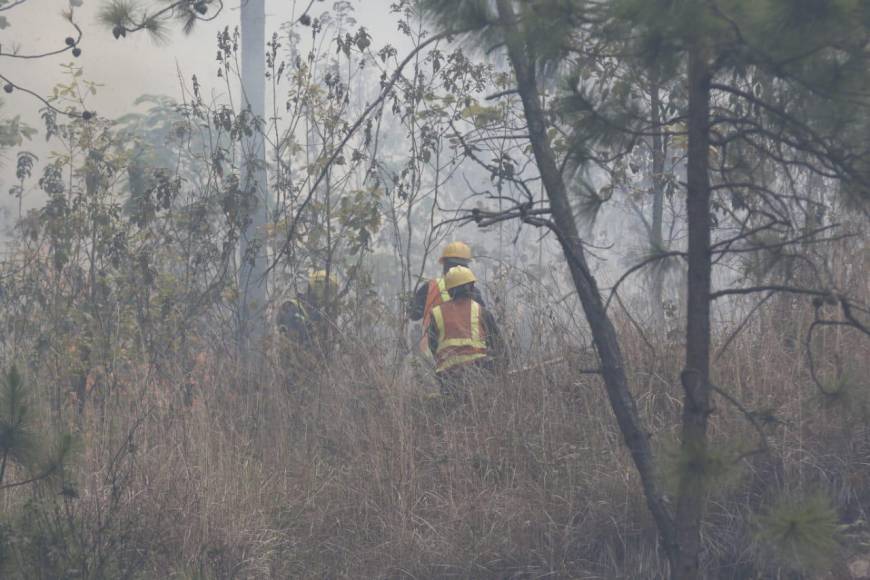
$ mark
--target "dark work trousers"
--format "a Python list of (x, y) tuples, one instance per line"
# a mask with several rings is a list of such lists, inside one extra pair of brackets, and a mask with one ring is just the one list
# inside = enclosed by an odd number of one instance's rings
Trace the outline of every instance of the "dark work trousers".
[(470, 402), (471, 389), (482, 380), (492, 375), (493, 371), (492, 361), (488, 359), (480, 359), (471, 363), (457, 366), (437, 374), (441, 393), (444, 397), (463, 405)]

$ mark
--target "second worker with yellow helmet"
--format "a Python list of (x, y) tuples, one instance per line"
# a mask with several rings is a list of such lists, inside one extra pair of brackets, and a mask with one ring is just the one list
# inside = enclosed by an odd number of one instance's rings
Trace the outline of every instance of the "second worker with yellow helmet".
[(305, 293), (284, 302), (278, 311), (277, 324), (280, 332), (295, 346), (310, 349), (323, 347), (327, 336), (329, 327), (332, 323), (328, 315), (337, 305), (338, 282), (334, 275), (327, 275), (326, 270), (317, 270), (309, 274)]

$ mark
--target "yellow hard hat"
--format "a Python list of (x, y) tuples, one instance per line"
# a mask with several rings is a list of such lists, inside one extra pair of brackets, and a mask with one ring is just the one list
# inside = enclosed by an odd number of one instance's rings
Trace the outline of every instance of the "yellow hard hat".
[[(310, 273), (308, 278), (308, 282), (309, 286), (317, 286), (325, 284), (327, 280), (327, 274), (326, 270), (318, 270)], [(333, 275), (329, 275), (329, 281), (330, 285), (337, 286), (337, 278)]]
[(449, 270), (445, 276), (445, 287), (448, 290), (470, 283), (476, 282), (476, 278), (473, 272), (468, 268), (464, 266), (455, 266)]
[(442, 262), (447, 259), (456, 259), (465, 260), (470, 262), (472, 260), (471, 249), (466, 243), (459, 241), (447, 243), (438, 262)]

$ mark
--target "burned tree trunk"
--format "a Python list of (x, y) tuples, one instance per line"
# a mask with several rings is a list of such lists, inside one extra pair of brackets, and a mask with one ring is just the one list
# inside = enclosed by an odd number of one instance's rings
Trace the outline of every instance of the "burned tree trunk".
[(699, 578), (700, 526), (704, 511), (705, 496), (704, 475), (707, 453), (707, 429), (710, 410), (710, 388), (709, 380), (710, 350), (711, 232), (709, 164), (710, 72), (706, 52), (699, 41), (689, 52), (689, 95), (687, 197), (688, 229), (688, 287), (685, 367), (681, 376), (684, 392), (681, 452), (685, 461), (685, 468), (680, 474), (679, 495), (675, 522), (679, 547), (679, 559), (671, 574), (674, 579), (686, 580)]
[(628, 384), (623, 356), (615, 330), (607, 314), (595, 279), (588, 266), (566, 187), (546, 131), (546, 117), (541, 104), (533, 61), (528, 56), (528, 48), (521, 38), (511, 0), (498, 0), (497, 5), (500, 21), (504, 29), (508, 55), (516, 76), (517, 84), (529, 130), (529, 138), (545, 190), (551, 206), (555, 229), (567, 260), (572, 279), (592, 334), (596, 350), (601, 363), (601, 372), (610, 404), (624, 439), (640, 476), (648, 507), (654, 518), (669, 558), (673, 563), (677, 550), (676, 537), (672, 519), (667, 509), (655, 478), (654, 469), (655, 465), (648, 435), (642, 427), (637, 408)]

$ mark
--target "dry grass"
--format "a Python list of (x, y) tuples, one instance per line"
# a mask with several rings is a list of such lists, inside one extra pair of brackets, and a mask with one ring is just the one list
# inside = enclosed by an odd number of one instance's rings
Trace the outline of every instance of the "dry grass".
[[(662, 578), (666, 567), (635, 474), (597, 378), (573, 372), (584, 365), (566, 340), (562, 346), (573, 361), (474, 385), (470, 406), (446, 412), (430, 394), (436, 389), (407, 361), (392, 365), (378, 346), (345, 348), (329, 367), (308, 373), (291, 388), (274, 356), (243, 367), (231, 353), (208, 350), (157, 370), (128, 367), (95, 389), (80, 416), (73, 406), (63, 412), (83, 437), (82, 454), (75, 466), (78, 498), (63, 502), (75, 514), (89, 577), (194, 578)], [(705, 566), (711, 578), (784, 577), (787, 565), (769, 558), (753, 538), (753, 515), (785, 492), (821, 491), (833, 497), (843, 523), (864, 521), (870, 502), (870, 442), (865, 401), (870, 358), (866, 342), (840, 329), (824, 335), (823, 374), (835, 372), (836, 360), (848, 361), (850, 382), (839, 396), (822, 398), (809, 379), (801, 352), (786, 347), (766, 319), (743, 333), (715, 367), (716, 382), (765, 421), (770, 451), (734, 462), (733, 458), (757, 445), (757, 436), (744, 416), (720, 397), (712, 423), (713, 435), (725, 461), (721, 476), (714, 482), (705, 534)], [(680, 409), (679, 371), (682, 345), (657, 341), (655, 352), (625, 323), (620, 330), (639, 407), (659, 451), (666, 484)], [(93, 550), (119, 561), (95, 572)], [(521, 352), (518, 364), (539, 355)]]

